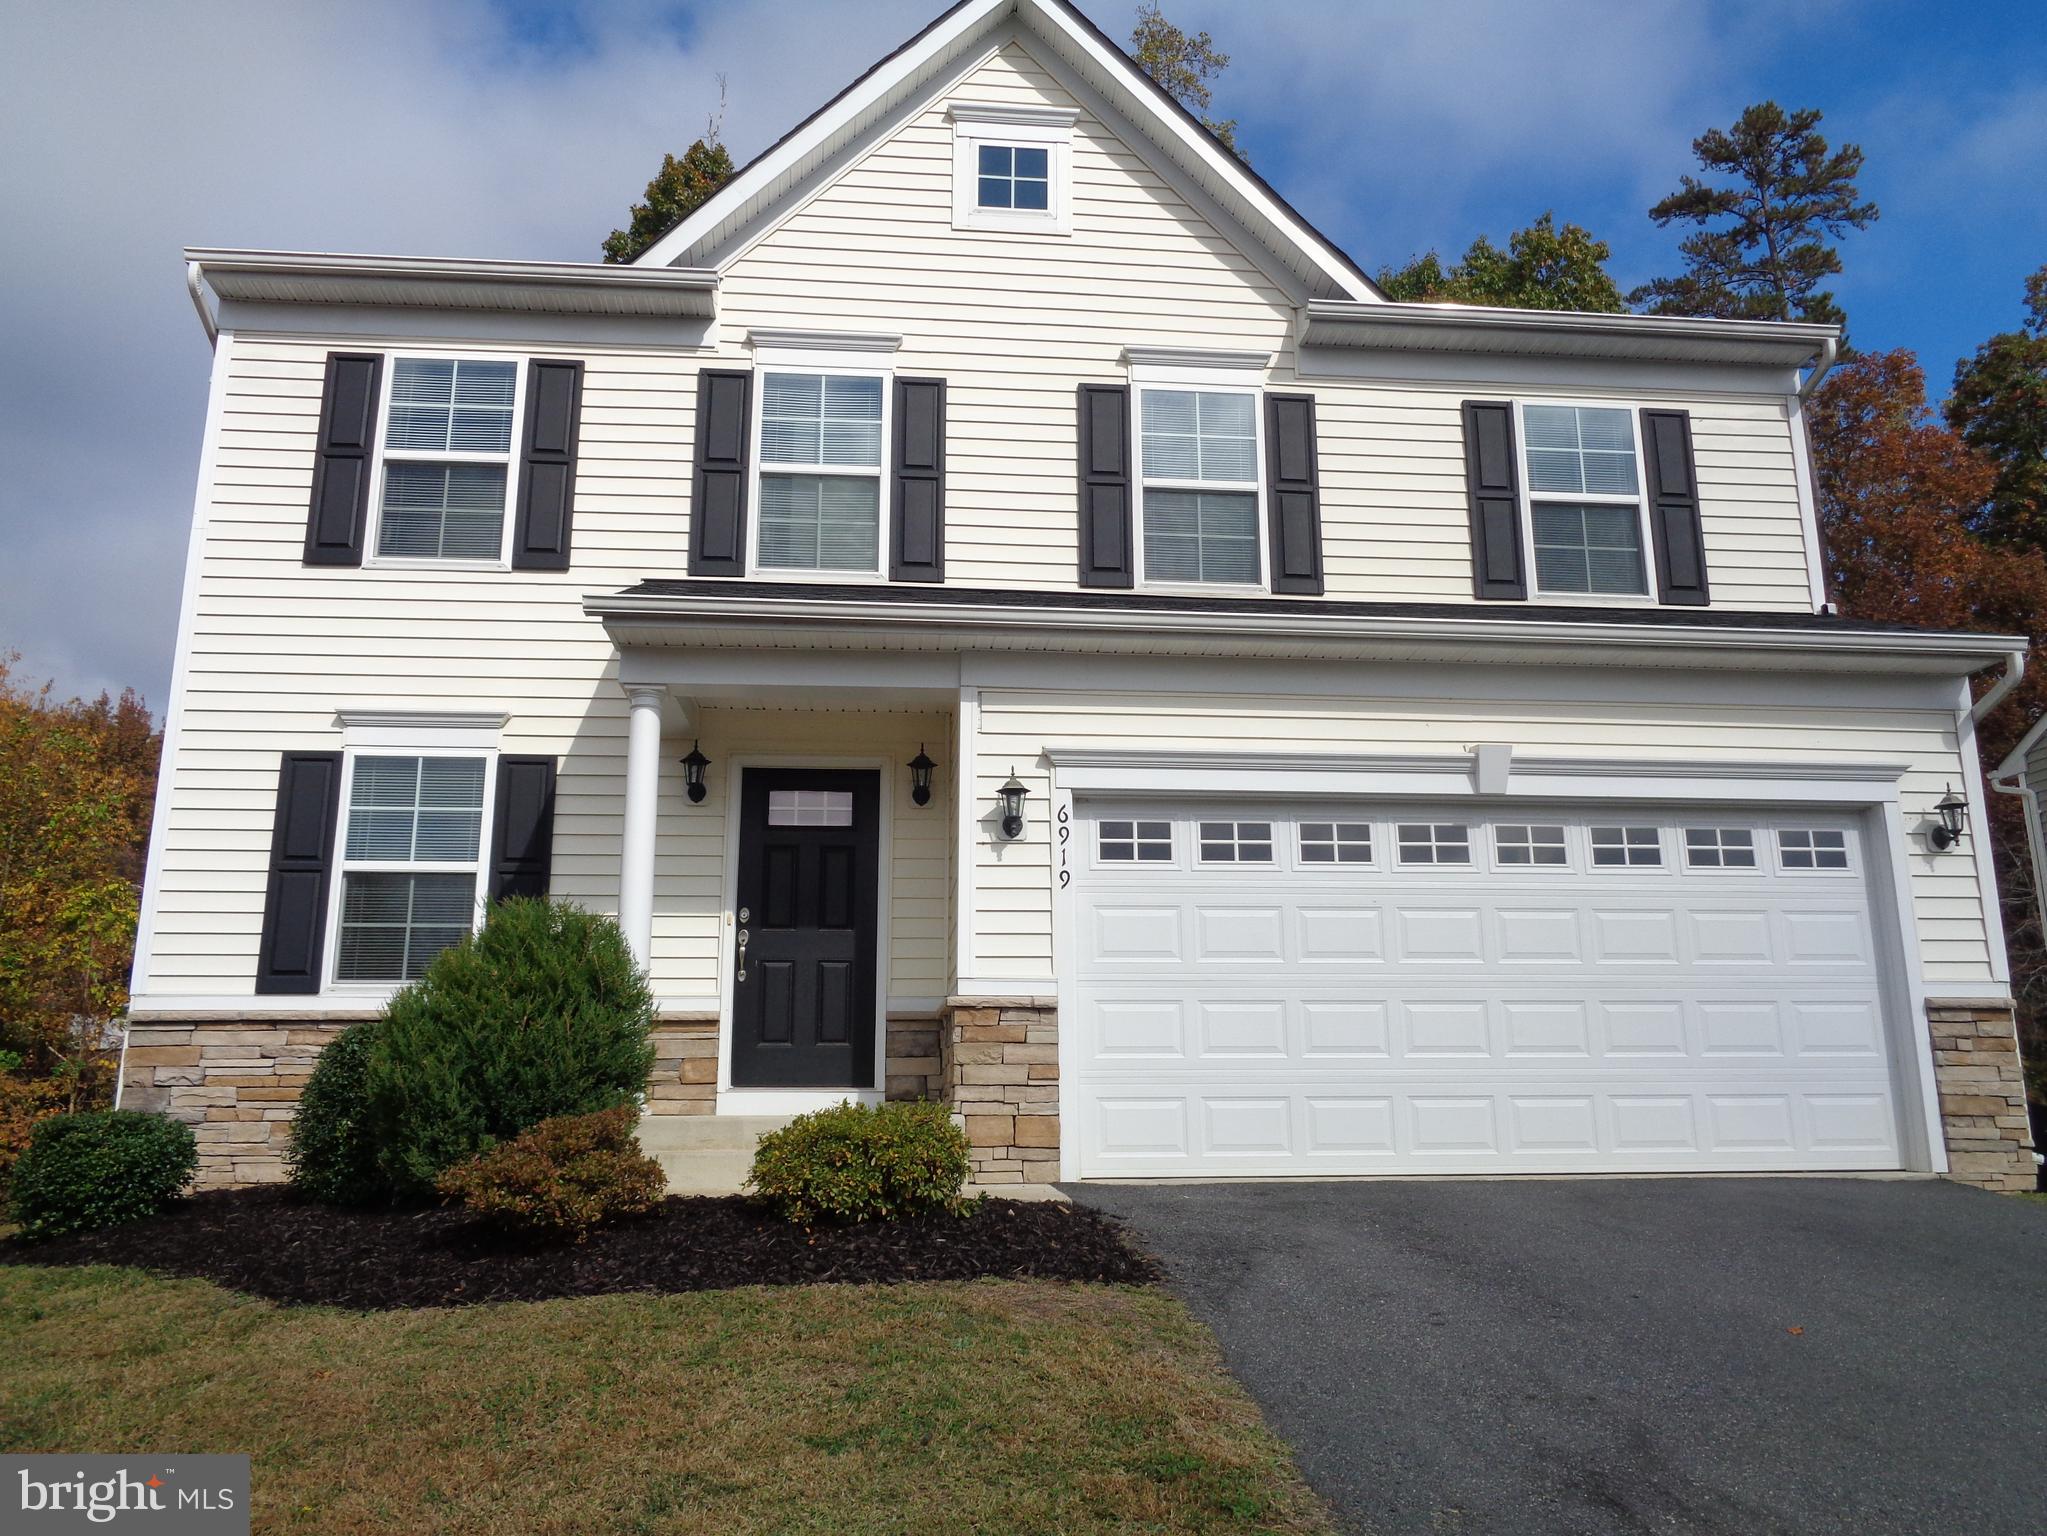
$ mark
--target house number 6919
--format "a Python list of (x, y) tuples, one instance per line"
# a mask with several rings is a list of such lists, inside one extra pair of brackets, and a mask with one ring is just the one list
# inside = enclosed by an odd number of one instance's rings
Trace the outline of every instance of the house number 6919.
[(1059, 868), (1059, 885), (1063, 889), (1070, 885), (1071, 873), (1068, 867), (1068, 847), (1071, 837), (1070, 810), (1062, 805), (1057, 812), (1060, 870)]

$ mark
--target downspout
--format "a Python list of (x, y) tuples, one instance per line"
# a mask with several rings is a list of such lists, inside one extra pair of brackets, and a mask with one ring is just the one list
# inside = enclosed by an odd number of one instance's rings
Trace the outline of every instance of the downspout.
[[(2026, 783), (2023, 765), (2007, 774), (1985, 775), (1992, 790), (2021, 798), (2029, 854), (2031, 859), (2036, 887), (2036, 904), (2041, 913), (2043, 923), (2047, 923), (2047, 887), (2042, 884), (2047, 877), (2047, 850), (2043, 850), (2041, 812), (2038, 797)], [(2031, 1153), (2036, 1168), (2047, 1167), (2047, 1152), (2036, 1146)], [(2024, 1066), (2021, 1058), (2021, 1081), (2024, 1081)], [(2015, 1030), (2014, 1049), (2019, 1049)]]
[(204, 298), (202, 269), (199, 261), (188, 261), (187, 284), (189, 294), (211, 347), (217, 343), (218, 327), (214, 317), (209, 310)]
[(1796, 397), (1801, 401), (1809, 399), (1821, 381), (1831, 369), (1839, 355), (1839, 338), (1829, 338), (1822, 343), (1813, 371), (1797, 388)]
[(2028, 652), (2022, 650), (2010, 653), (2007, 658), (2003, 675), (1982, 697), (1973, 704), (1969, 712), (1970, 721), (1979, 723), (2018, 686), (2026, 670)]

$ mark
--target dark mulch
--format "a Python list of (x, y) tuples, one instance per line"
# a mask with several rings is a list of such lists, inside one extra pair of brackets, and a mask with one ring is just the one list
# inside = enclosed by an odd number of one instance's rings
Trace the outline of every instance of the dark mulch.
[(805, 1230), (738, 1198), (669, 1198), (650, 1216), (599, 1230), (582, 1245), (534, 1245), (482, 1230), (456, 1208), (342, 1211), (303, 1202), (282, 1187), (197, 1193), (161, 1217), (38, 1243), (0, 1241), (0, 1263), (47, 1265), (113, 1264), (202, 1279), (275, 1301), (368, 1309), (447, 1306), (634, 1292), (680, 1292), (757, 1285), (961, 1280), (990, 1277), (1150, 1283), (1158, 1277), (1152, 1262), (1124, 1240), (1113, 1217), (1063, 1204), (988, 1200), (968, 1215)]

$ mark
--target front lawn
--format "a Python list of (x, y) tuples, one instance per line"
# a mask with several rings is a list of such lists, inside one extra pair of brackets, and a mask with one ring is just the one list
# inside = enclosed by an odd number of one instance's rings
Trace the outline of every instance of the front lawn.
[(1154, 1290), (1028, 1280), (885, 1286), (787, 1286), (369, 1313), (272, 1305), (195, 1280), (170, 1280), (121, 1269), (0, 1266), (0, 1451), (250, 1451), (258, 1531), (509, 1533), (676, 1532), (1329, 1531), (1324, 1517), (1246, 1397), (1221, 1370), (1211, 1339), (1174, 1299)]

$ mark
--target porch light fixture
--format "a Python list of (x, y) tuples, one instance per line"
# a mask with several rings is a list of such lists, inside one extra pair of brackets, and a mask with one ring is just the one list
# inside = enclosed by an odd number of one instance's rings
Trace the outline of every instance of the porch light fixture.
[(931, 798), (933, 774), (936, 765), (927, 755), (922, 743), (916, 757), (907, 764), (912, 776), (912, 799), (914, 804), (920, 807), (927, 806)]
[(682, 760), (687, 795), (690, 803), (701, 803), (706, 796), (705, 773), (710, 761), (700, 751), (700, 742), (694, 742), (691, 752)]
[(1966, 827), (1967, 801), (1954, 791), (1951, 784), (1934, 808), (1940, 823), (1929, 831), (1929, 841), (1934, 849), (1943, 851), (1952, 847), (1962, 839)]
[(1005, 838), (1014, 840), (1021, 835), (1025, 825), (1023, 811), (1024, 802), (1029, 792), (1028, 787), (1017, 778), (1013, 769), (1008, 780), (998, 791), (1003, 811), (1001, 830)]

